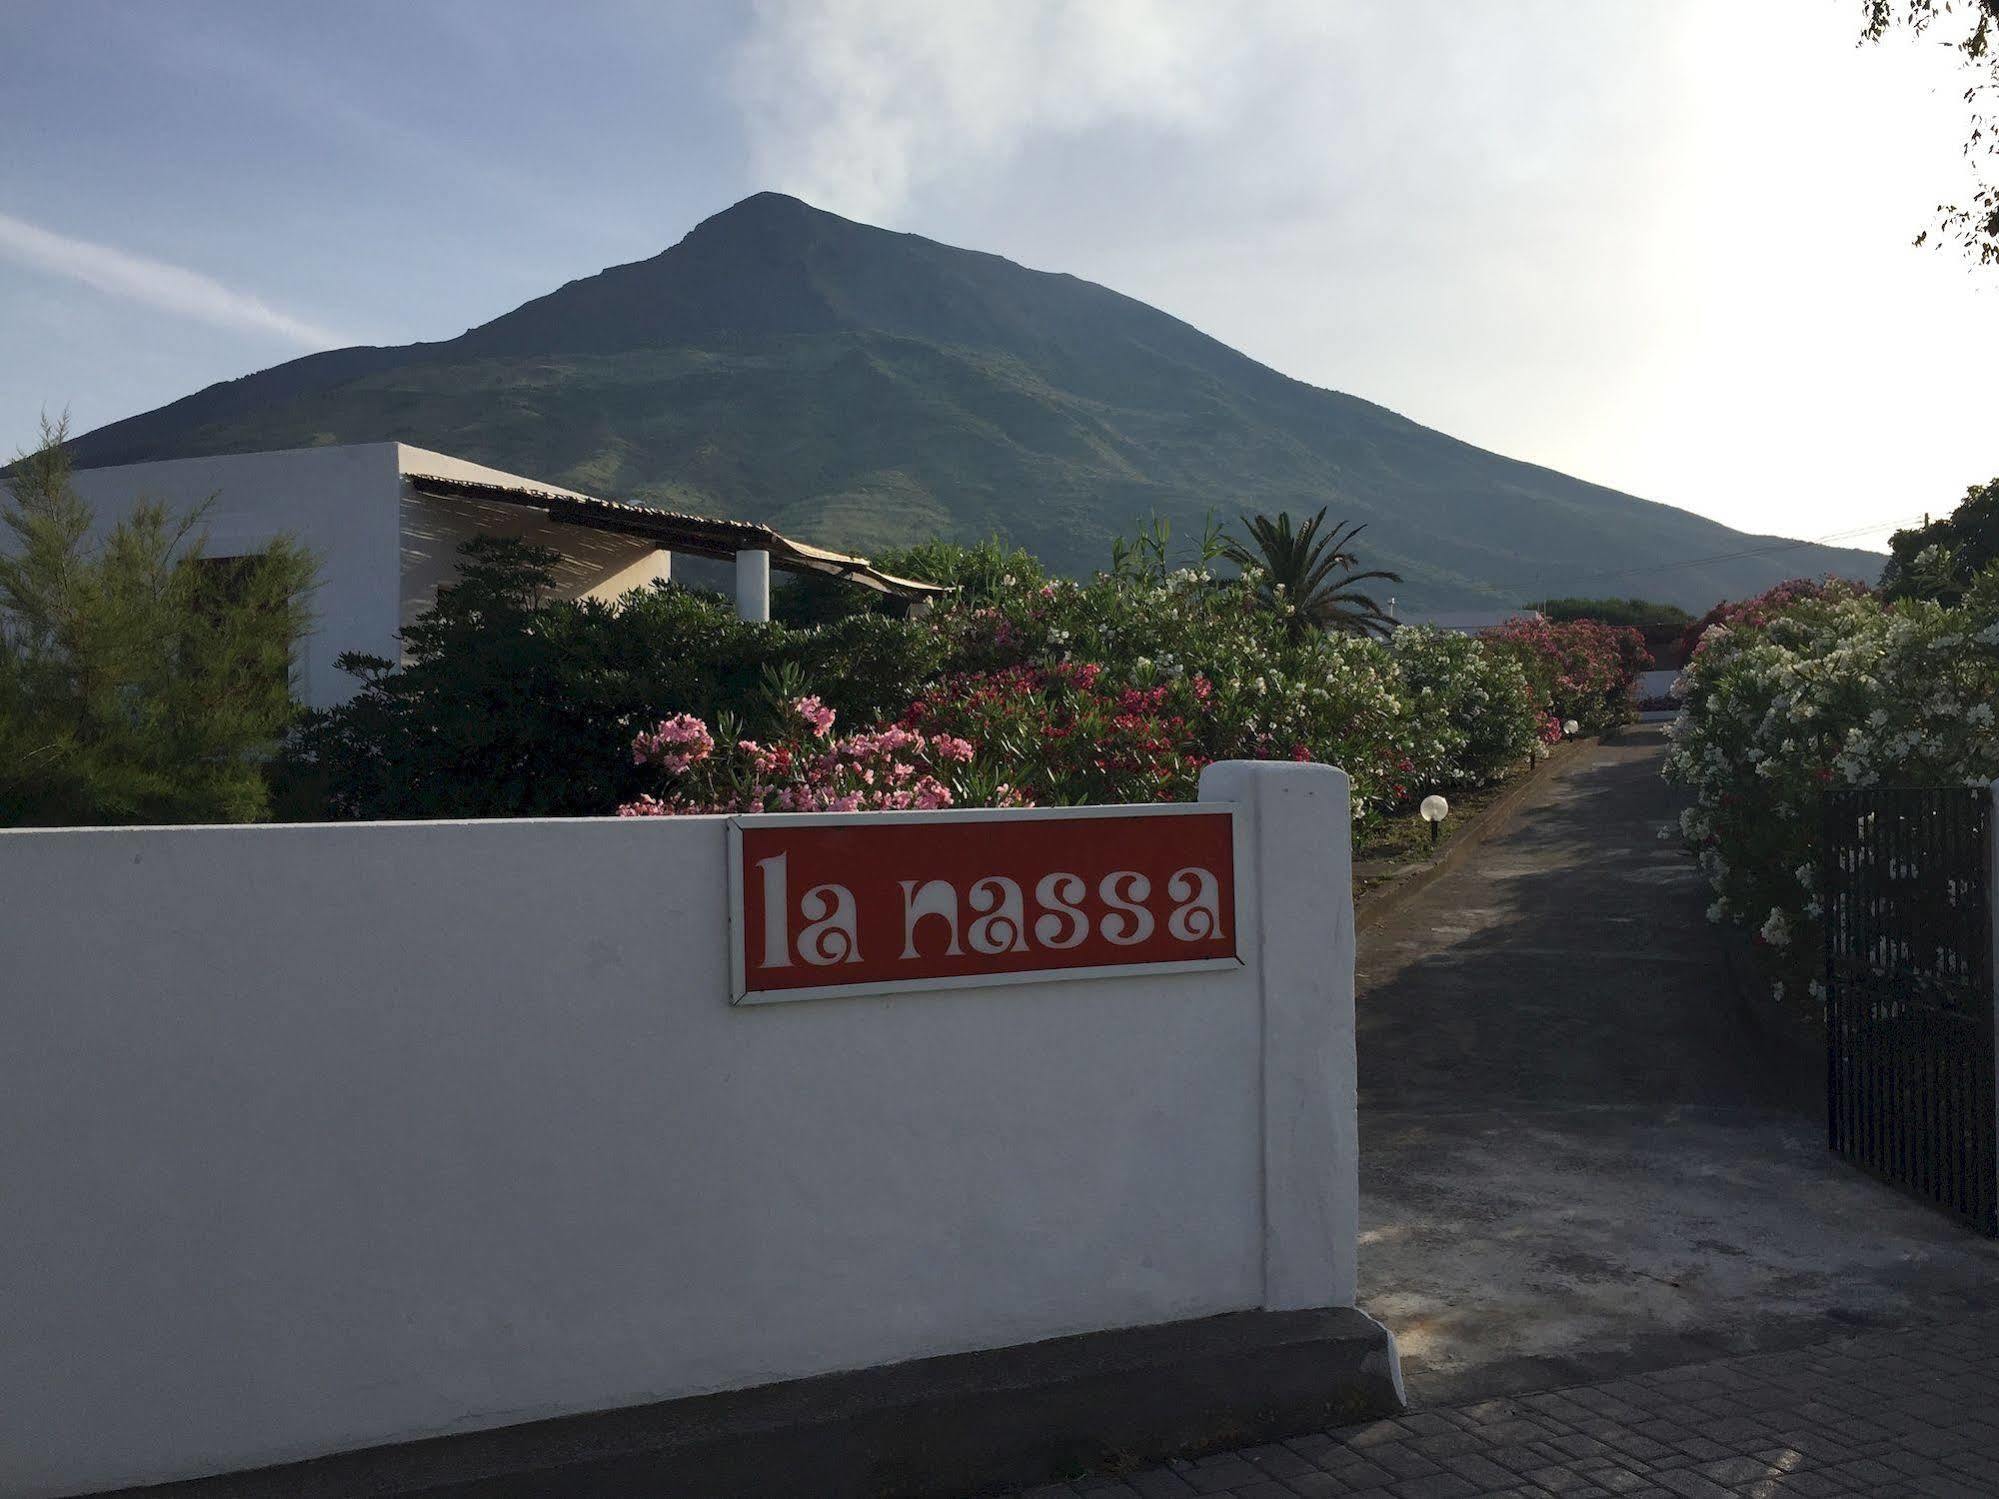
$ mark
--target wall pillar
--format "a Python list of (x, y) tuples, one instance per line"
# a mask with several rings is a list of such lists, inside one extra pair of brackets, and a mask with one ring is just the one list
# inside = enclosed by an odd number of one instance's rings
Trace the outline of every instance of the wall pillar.
[(767, 623), (770, 617), (770, 553), (766, 550), (741, 550), (735, 554), (737, 614), (742, 620)]
[(1234, 802), (1238, 809), (1238, 850), (1252, 850), (1255, 930), (1242, 934), (1246, 956), (1253, 945), (1262, 1009), (1264, 1308), (1281, 1310), (1354, 1305), (1358, 1224), (1358, 1152), (1354, 999), (1355, 930), (1351, 889), (1350, 784), (1345, 772), (1319, 764), (1234, 761), (1209, 765), (1199, 779), (1200, 800)]
[(656, 549), (653, 561), (653, 580), (662, 584), (672, 580), (672, 554), (669, 549), (662, 547)]

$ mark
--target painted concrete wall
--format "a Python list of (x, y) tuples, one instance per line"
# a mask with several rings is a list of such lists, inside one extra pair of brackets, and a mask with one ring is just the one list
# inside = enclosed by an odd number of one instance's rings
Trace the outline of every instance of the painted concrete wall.
[(40, 1496), (213, 1472), (373, 1444), (955, 1351), (1238, 1309), (1351, 1303), (1356, 1220), (1351, 929), (1345, 777), (1321, 766), (1213, 767), (1203, 793), (1241, 806), (1243, 968), (734, 1008), (728, 1002), (722, 818), (0, 832), (0, 1194), (9, 1214), (0, 1242), (0, 1493)]
[(501, 484), (528, 484), (568, 495), (576, 492), (404, 444), (376, 443), (175, 460), (78, 471), (75, 486), (106, 530), (143, 498), (164, 501), (179, 509), (213, 499), (208, 518), (210, 555), (247, 553), (286, 533), (310, 548), (321, 564), (313, 627), (297, 655), (295, 689), (306, 703), (319, 707), (344, 700), (358, 685), (333, 664), (347, 650), (396, 658), (396, 633), (434, 600), (437, 584), (455, 576), (458, 544), (482, 530), (519, 537), (560, 551), (557, 596), (611, 598), (669, 574), (669, 554), (609, 533), (551, 523), (538, 512), (518, 506), (412, 496), (401, 478), (407, 472)]
[(345, 699), (356, 685), (333, 665), (337, 656), (350, 650), (394, 657), (399, 624), (398, 573), (398, 444), (378, 443), (176, 460), (77, 471), (75, 489), (93, 508), (98, 526), (107, 530), (142, 500), (160, 500), (180, 510), (213, 498), (208, 515), (209, 555), (223, 556), (250, 552), (287, 533), (312, 550), (319, 562), (319, 584), (313, 597), (314, 622), (295, 659), (295, 691), (308, 704), (321, 705)]

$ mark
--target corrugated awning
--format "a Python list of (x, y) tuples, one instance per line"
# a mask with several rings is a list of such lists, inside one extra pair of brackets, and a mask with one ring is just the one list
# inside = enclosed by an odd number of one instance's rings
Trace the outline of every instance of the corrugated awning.
[(866, 558), (839, 553), (793, 540), (762, 524), (692, 515), (635, 504), (527, 486), (503, 485), (407, 472), (405, 477), (414, 493), (441, 498), (461, 498), (518, 505), (543, 511), (551, 521), (608, 531), (651, 542), (658, 547), (697, 556), (725, 559), (747, 550), (768, 551), (773, 566), (787, 571), (813, 572), (840, 577), (878, 592), (909, 598), (926, 598), (951, 592), (948, 587), (896, 576), (875, 568)]

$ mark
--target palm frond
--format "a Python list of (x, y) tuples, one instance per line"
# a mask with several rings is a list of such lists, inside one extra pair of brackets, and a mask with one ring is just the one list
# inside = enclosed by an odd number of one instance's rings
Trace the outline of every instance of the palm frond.
[(1399, 574), (1381, 569), (1361, 571), (1354, 541), (1365, 529), (1365, 523), (1327, 522), (1328, 506), (1297, 525), (1289, 514), (1241, 516), (1243, 536), (1224, 536), (1218, 555), (1245, 568), (1258, 568), (1264, 575), (1263, 594), (1274, 603), (1280, 594), (1293, 610), (1286, 617), (1286, 628), (1295, 640), (1314, 628), (1335, 628), (1364, 634), (1392, 629), (1394, 622), (1370, 596), (1353, 590), (1354, 583), (1378, 580), (1400, 582)]

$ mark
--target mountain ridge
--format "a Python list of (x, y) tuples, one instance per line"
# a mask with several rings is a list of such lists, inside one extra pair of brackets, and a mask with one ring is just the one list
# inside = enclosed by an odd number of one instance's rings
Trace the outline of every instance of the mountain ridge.
[(777, 193), (759, 193), (703, 221), (661, 253), (574, 280), (449, 340), (325, 351), (226, 382), (72, 439), (80, 466), (345, 441), (405, 440), (592, 493), (765, 521), (812, 540), (865, 551), (940, 534), (966, 540), (998, 531), (1072, 574), (1104, 564), (1110, 539), (1150, 513), (1197, 531), (1206, 512), (1319, 508), (1367, 524), (1366, 562), (1403, 571), (1402, 600), (1411, 607), (1502, 607), (1547, 594), (1591, 592), (1590, 579), (1639, 575), (1638, 591), (1695, 608), (1805, 572), (1874, 577), (1876, 555), (1744, 534), (1698, 516), (1475, 447), (1358, 397), (1318, 388), (1263, 365), (1168, 313), (1073, 276), (850, 221)]

